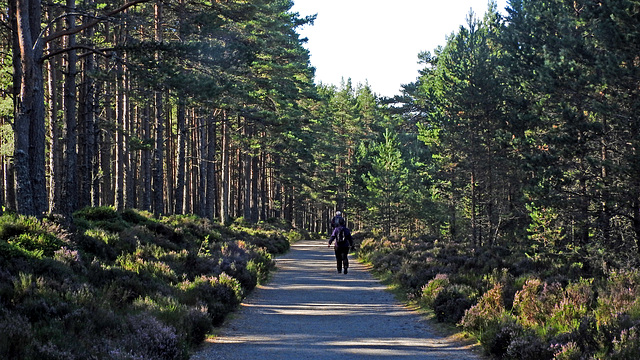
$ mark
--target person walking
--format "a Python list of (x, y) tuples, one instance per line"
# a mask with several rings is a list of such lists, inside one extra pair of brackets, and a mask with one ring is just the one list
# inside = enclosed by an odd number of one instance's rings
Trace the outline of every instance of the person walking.
[(349, 250), (353, 248), (353, 240), (351, 235), (351, 231), (347, 227), (340, 223), (334, 230), (330, 238), (328, 244), (329, 248), (335, 240), (334, 248), (337, 264), (337, 269), (338, 273), (342, 273), (344, 268), (344, 274), (347, 274), (349, 265), (348, 256)]

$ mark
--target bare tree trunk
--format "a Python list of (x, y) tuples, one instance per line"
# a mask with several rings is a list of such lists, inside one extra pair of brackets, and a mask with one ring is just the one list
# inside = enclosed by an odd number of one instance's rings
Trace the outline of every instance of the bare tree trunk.
[[(73, 212), (76, 208), (78, 196), (77, 181), (77, 125), (76, 81), (77, 69), (77, 56), (74, 49), (76, 42), (75, 35), (72, 34), (67, 36), (67, 48), (69, 49), (66, 55), (67, 59), (65, 79), (64, 86), (63, 107), (65, 115), (65, 166), (64, 179), (63, 202), (61, 207), (62, 213), (65, 217), (70, 217)], [(75, 26), (75, 17), (72, 10), (66, 16), (66, 22), (67, 28), (72, 30)], [(70, 9), (75, 9), (75, 0), (67, 0), (66, 5)]]
[[(98, 175), (97, 160), (97, 145), (96, 122), (95, 118), (96, 110), (96, 95), (95, 82), (92, 75), (95, 71), (95, 56), (92, 54), (87, 54), (84, 58), (82, 76), (83, 74), (82, 84), (81, 101), (80, 99), (81, 109), (80, 117), (82, 120), (79, 129), (79, 151), (80, 159), (79, 163), (80, 171), (80, 182), (79, 186), (80, 190), (79, 207), (93, 206), (97, 206), (98, 202), (96, 184)], [(86, 35), (90, 36), (94, 33), (93, 28), (89, 28)]]
[[(251, 198), (252, 200), (251, 190), (252, 192), (251, 181), (251, 171), (252, 157), (247, 151), (243, 157), (243, 177), (244, 181), (243, 186), (243, 216), (245, 221), (251, 221), (252, 215)], [(245, 139), (252, 136), (251, 131), (247, 123), (247, 125), (243, 127), (243, 136)]]
[(217, 208), (216, 195), (217, 182), (216, 179), (216, 165), (215, 161), (216, 149), (216, 124), (215, 120), (216, 114), (209, 120), (208, 125), (207, 157), (207, 161), (209, 164), (207, 178), (207, 192), (206, 196), (207, 200), (207, 217), (211, 219), (215, 216)]
[(194, 117), (197, 121), (198, 127), (199, 145), (198, 143), (199, 153), (198, 163), (199, 179), (199, 185), (197, 193), (199, 198), (199, 205), (197, 213), (200, 217), (207, 217), (207, 196), (206, 198), (208, 168), (211, 164), (208, 162), (207, 131), (205, 118), (202, 116), (197, 117), (194, 110)]
[[(60, 211), (58, 207), (61, 201), (62, 179), (61, 157), (63, 154), (61, 125), (58, 116), (60, 105), (59, 93), (57, 85), (59, 72), (57, 67), (58, 61), (58, 57), (54, 57), (49, 60), (47, 68), (48, 73), (47, 80), (49, 100), (49, 112), (48, 116), (49, 120), (49, 136), (50, 140), (49, 163), (48, 174), (49, 172), (49, 212), (56, 213)], [(55, 43), (51, 42), (48, 45), (48, 51), (53, 51)], [(50, 14), (49, 18), (54, 19), (58, 14)]]
[(179, 99), (178, 99), (177, 124), (177, 165), (175, 196), (175, 204), (174, 213), (178, 214), (182, 214), (184, 210), (185, 184), (185, 179), (186, 175), (185, 171), (186, 165), (186, 139), (187, 135), (186, 122), (186, 104), (182, 95), (178, 95)]
[(42, 54), (42, 42), (38, 40), (41, 23), (41, 5), (39, 0), (15, 0), (16, 21), (14, 34), (17, 38), (15, 54), (19, 54), (19, 67), (14, 70), (15, 81), (19, 82), (20, 93), (18, 99), (18, 109), (14, 124), (15, 139), (14, 156), (16, 187), (16, 199), (17, 209), (20, 214), (41, 216), (47, 211), (47, 195), (45, 181), (45, 152), (44, 99), (43, 78), (41, 58)]
[(230, 183), (229, 148), (230, 135), (229, 134), (227, 114), (223, 114), (222, 127), (222, 145), (221, 172), (220, 195), (220, 222), (225, 225), (229, 219), (229, 195), (230, 191), (229, 187)]
[[(115, 130), (112, 134), (110, 127), (105, 127), (100, 134), (101, 143), (100, 160), (102, 176), (100, 184), (101, 205), (106, 206), (115, 204), (115, 191), (113, 177), (114, 168), (112, 164), (115, 157)], [(105, 105), (106, 122), (110, 124), (115, 124), (115, 115), (113, 109), (112, 101), (114, 96), (112, 89), (115, 82), (108, 82), (105, 86)]]
[(260, 157), (261, 172), (260, 181), (260, 210), (261, 208), (260, 216), (260, 220), (267, 221), (268, 205), (268, 171), (266, 159), (266, 155), (263, 153)]
[(122, 79), (122, 64), (118, 62), (116, 71), (117, 75), (116, 86), (116, 112), (115, 147), (115, 167), (114, 171), (115, 185), (115, 201), (114, 205), (117, 211), (124, 210), (124, 155), (124, 126), (124, 91)]
[[(163, 215), (164, 209), (163, 197), (164, 189), (163, 167), (164, 161), (163, 157), (164, 127), (164, 120), (162, 94), (160, 91), (155, 91), (155, 137), (153, 180), (153, 212), (155, 217), (159, 217)], [(162, 41), (162, 2), (158, 0), (155, 5), (155, 39), (158, 43)], [(160, 61), (159, 54), (156, 54), (156, 60)]]

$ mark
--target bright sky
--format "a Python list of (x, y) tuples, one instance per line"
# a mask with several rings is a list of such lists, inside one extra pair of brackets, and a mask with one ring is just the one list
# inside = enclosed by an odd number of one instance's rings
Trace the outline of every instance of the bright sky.
[[(316, 83), (333, 84), (339, 86), (342, 80), (350, 78), (354, 84), (368, 83), (376, 94), (384, 96), (392, 96), (400, 93), (400, 85), (414, 82), (418, 76), (419, 65), (417, 56), (422, 51), (432, 51), (437, 47), (446, 45), (446, 37), (459, 29), (460, 25), (464, 25), (471, 8), (478, 18), (482, 18), (488, 8), (489, 0), (301, 0), (294, 0), (295, 4), (291, 11), (298, 12), (302, 16), (317, 14), (317, 18), (313, 26), (306, 26), (298, 30), (302, 37), (310, 39), (305, 46), (311, 52), (311, 63), (316, 69)], [(504, 14), (507, 0), (497, 0), (498, 10)]]

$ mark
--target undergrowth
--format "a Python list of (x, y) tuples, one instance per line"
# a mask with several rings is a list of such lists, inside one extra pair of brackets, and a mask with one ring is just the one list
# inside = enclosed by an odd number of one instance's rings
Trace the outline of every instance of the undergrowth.
[(377, 238), (372, 236), (361, 240), (359, 256), (406, 293), (406, 298), (433, 313), (436, 320), (448, 325), (453, 325), (477, 338), (487, 354), (496, 359), (532, 359), (536, 360), (555, 359), (640, 359), (640, 271), (636, 269), (606, 269), (595, 271), (595, 267), (562, 259), (555, 262), (521, 256), (519, 252), (497, 246), (477, 249), (458, 243), (444, 243), (426, 236), (413, 238)]
[(7, 214), (0, 217), (0, 335), (0, 359), (187, 359), (192, 349), (204, 340), (257, 284), (265, 280), (274, 266), (273, 255), (284, 253), (289, 249), (290, 239), (307, 235), (275, 222), (256, 225), (238, 222), (229, 227), (223, 227), (208, 220), (189, 215), (173, 216), (157, 219), (145, 212), (133, 210), (118, 212), (110, 207), (86, 208), (74, 214), (75, 232), (70, 232), (51, 221)]

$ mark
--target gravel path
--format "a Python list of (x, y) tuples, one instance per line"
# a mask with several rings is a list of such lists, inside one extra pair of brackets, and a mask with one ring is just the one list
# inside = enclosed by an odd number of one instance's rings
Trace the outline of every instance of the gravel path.
[(391, 294), (385, 291), (385, 286), (381, 284), (368, 273), (363, 265), (352, 260), (349, 274), (337, 274), (335, 267), (335, 257), (324, 241), (301, 241), (293, 245), (289, 253), (277, 259), (278, 269), (269, 283), (256, 289), (245, 301), (238, 312), (225, 324), (216, 338), (211, 340), (197, 353), (191, 357), (195, 360), (225, 360), (256, 359), (279, 360), (316, 360), (339, 359), (343, 360), (418, 359), (482, 359), (479, 355), (473, 353), (464, 345), (440, 336), (417, 314), (399, 304)]

